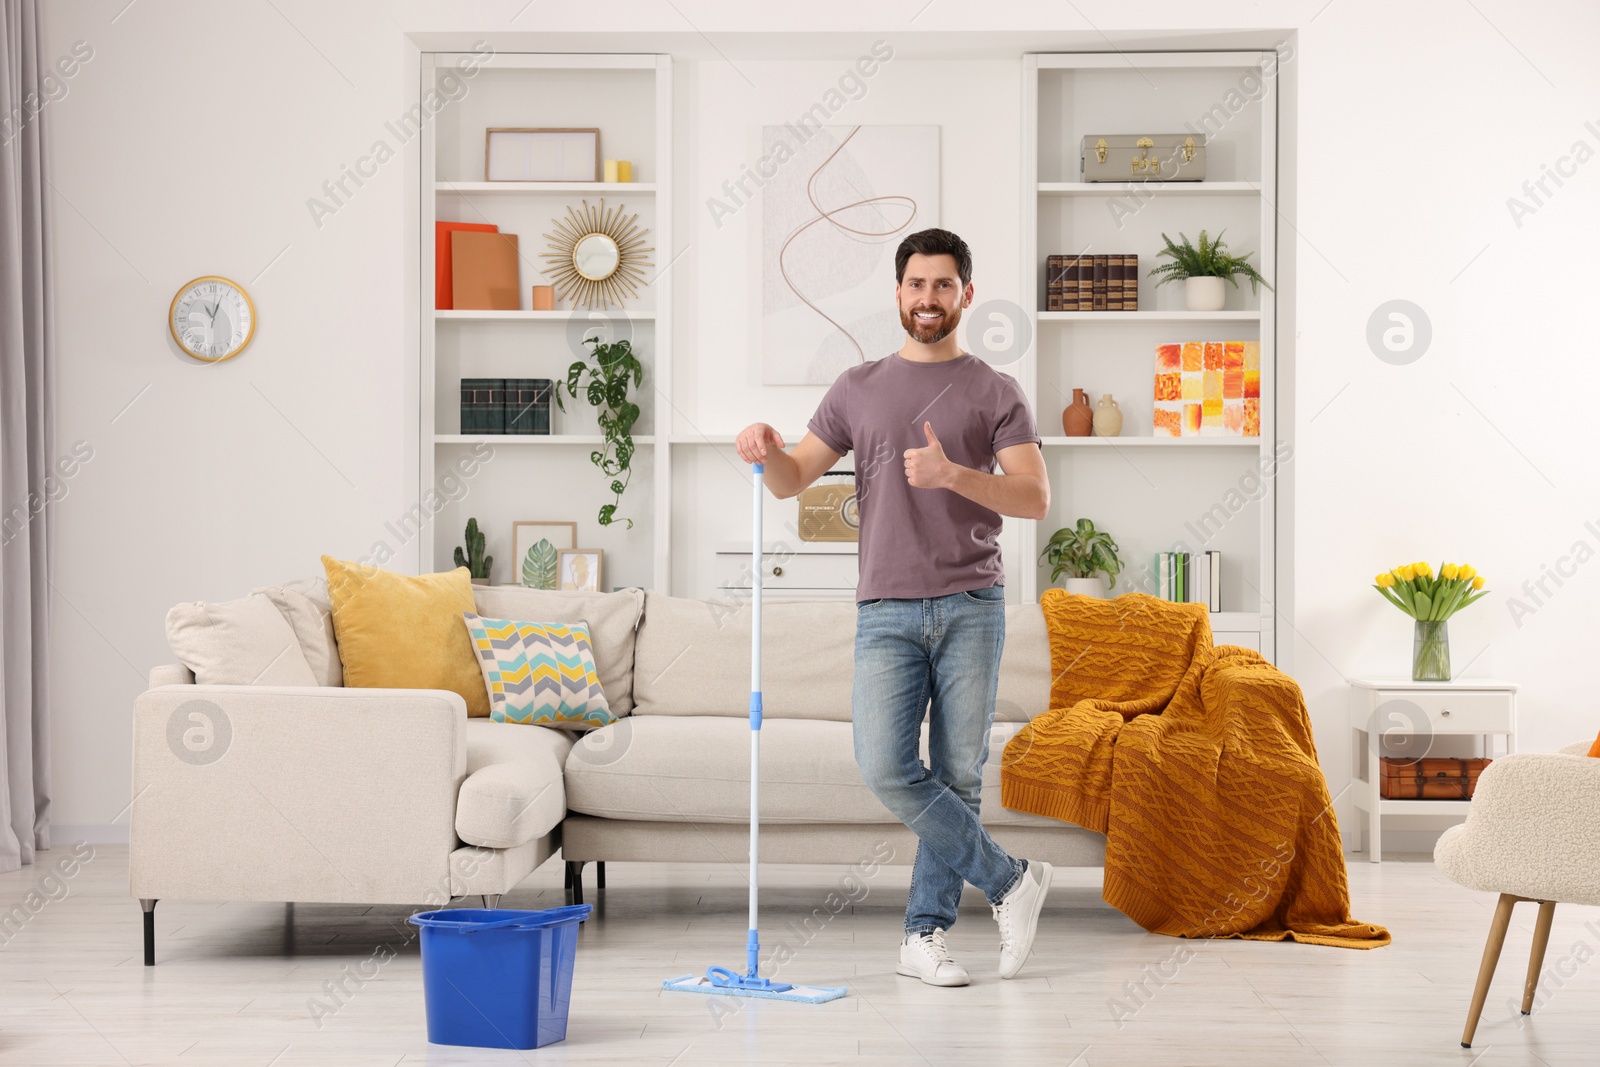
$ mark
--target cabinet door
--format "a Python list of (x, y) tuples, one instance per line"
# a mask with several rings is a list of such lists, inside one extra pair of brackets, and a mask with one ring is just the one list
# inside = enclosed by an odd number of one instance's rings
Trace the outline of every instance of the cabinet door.
[[(853, 597), (858, 581), (858, 555), (845, 553), (796, 553), (767, 555), (762, 558), (762, 593), (775, 595), (802, 590), (822, 590), (837, 598)], [(718, 552), (715, 556), (714, 580), (718, 589), (750, 589), (753, 583), (752, 553)]]

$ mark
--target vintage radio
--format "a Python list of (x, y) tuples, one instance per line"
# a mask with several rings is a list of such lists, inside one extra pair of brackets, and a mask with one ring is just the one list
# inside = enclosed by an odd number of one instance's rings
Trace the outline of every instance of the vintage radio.
[(860, 520), (853, 471), (829, 471), (822, 477), (841, 476), (851, 478), (848, 483), (818, 483), (806, 488), (798, 495), (799, 517), (798, 527), (802, 541), (823, 542), (858, 542)]
[(1084, 182), (1166, 181), (1204, 181), (1206, 153), (1205, 134), (1111, 135), (1086, 135), (1082, 141), (1080, 173)]
[(1417, 760), (1384, 756), (1380, 761), (1381, 775), (1379, 786), (1380, 797), (1386, 799), (1445, 799), (1462, 800), (1471, 799), (1480, 773), (1492, 760), (1485, 758), (1459, 758), (1437, 757)]

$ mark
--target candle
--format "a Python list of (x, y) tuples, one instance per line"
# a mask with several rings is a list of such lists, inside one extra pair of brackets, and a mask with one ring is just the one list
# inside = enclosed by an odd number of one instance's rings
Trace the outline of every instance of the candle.
[(604, 162), (604, 181), (610, 183), (615, 183), (619, 181), (619, 161), (612, 159), (606, 159)]

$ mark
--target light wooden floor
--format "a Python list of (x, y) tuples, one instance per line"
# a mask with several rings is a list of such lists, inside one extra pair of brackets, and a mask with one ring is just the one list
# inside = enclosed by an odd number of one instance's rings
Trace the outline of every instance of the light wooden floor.
[[(1373, 952), (1233, 941), (1188, 942), (1146, 934), (1098, 899), (1098, 870), (1062, 870), (1046, 909), (1033, 958), (1020, 977), (1003, 983), (994, 974), (998, 943), (988, 910), (975, 893), (949, 940), (975, 977), (969, 988), (935, 989), (893, 973), (909, 868), (883, 868), (864, 897), (805, 942), (787, 926), (825, 904), (844, 868), (765, 867), (763, 929), (768, 946), (782, 938), (799, 951), (780, 976), (789, 981), (848, 985), (847, 999), (814, 1006), (665, 993), (660, 980), (713, 964), (741, 968), (746, 921), (742, 873), (730, 867), (610, 864), (607, 893), (587, 892), (598, 910), (581, 935), (567, 1042), (526, 1053), (429, 1046), (425, 1036), (419, 956), (405, 908), (299, 904), (289, 925), (282, 904), (164, 902), (157, 908), (158, 966), (142, 967), (138, 905), (127, 896), (126, 848), (97, 845), (94, 856), (64, 887), (42, 886), (39, 867), (0, 876), (0, 906), (56, 895), (0, 947), (0, 1064), (62, 1067), (130, 1064), (239, 1065), (551, 1064), (856, 1063), (926, 1065), (1302, 1065), (1594, 1065), (1600, 1055), (1600, 909), (1563, 906), (1556, 913), (1540, 1007), (1527, 1019), (1515, 1013), (1535, 909), (1521, 905), (1473, 1050), (1459, 1049), (1458, 1038), (1494, 900), (1446, 881), (1423, 856), (1349, 865), (1356, 918), (1389, 925), (1396, 943)], [(559, 864), (551, 864), (503, 902), (508, 907), (548, 907), (561, 903)], [(332, 1014), (314, 1020), (308, 1003), (343, 978), (351, 993)], [(397, 953), (362, 984), (349, 980), (389, 953)]]

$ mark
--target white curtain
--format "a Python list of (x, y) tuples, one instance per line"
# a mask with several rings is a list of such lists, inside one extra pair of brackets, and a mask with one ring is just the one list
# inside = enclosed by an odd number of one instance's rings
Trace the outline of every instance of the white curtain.
[(35, 851), (49, 848), (48, 638), (49, 624), (50, 505), (45, 480), (54, 461), (54, 331), (51, 308), (48, 190), (42, 57), (38, 0), (0, 0), (0, 243), (0, 644), (0, 873), (34, 862)]

